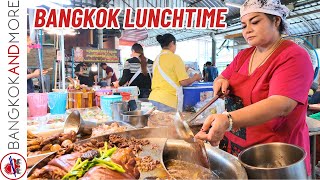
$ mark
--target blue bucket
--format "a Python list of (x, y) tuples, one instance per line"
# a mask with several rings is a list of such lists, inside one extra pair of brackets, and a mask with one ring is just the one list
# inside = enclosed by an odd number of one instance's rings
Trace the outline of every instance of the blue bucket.
[(120, 95), (104, 95), (100, 97), (100, 102), (101, 108), (104, 114), (108, 115), (108, 116), (112, 117), (112, 112), (111, 103), (116, 102), (122, 101), (122, 96)]
[(53, 114), (64, 114), (66, 112), (67, 98), (67, 92), (52, 92), (48, 93), (48, 105), (50, 109), (50, 113)]
[(183, 88), (184, 98), (183, 105), (183, 109), (185, 110), (196, 105), (199, 101), (200, 103), (200, 95), (202, 92), (213, 91), (213, 82), (202, 82), (198, 83), (195, 83), (190, 86), (184, 87)]

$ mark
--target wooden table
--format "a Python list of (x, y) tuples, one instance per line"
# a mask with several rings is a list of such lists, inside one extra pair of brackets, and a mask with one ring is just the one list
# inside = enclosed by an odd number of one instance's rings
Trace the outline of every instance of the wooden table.
[(320, 121), (312, 118), (307, 117), (306, 121), (308, 125), (309, 129), (310, 143), (310, 153), (311, 157), (312, 173), (312, 179), (316, 179), (315, 167), (316, 165), (316, 136), (319, 135), (320, 135)]

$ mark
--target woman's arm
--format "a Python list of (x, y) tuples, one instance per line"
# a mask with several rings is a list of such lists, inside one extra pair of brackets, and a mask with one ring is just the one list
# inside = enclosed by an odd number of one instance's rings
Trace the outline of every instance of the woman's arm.
[(201, 80), (201, 76), (199, 74), (195, 74), (193, 77), (180, 81), (179, 82), (181, 86), (188, 86), (194, 82), (197, 81)]
[[(238, 110), (230, 112), (233, 122), (233, 128), (247, 127), (261, 124), (270, 120), (277, 117), (285, 116), (292, 112), (295, 107), (296, 107), (297, 103), (296, 101), (284, 96), (275, 95), (268, 98)], [(213, 115), (210, 115), (205, 121), (200, 132), (195, 137), (204, 140), (208, 140), (213, 145), (218, 145), (220, 141), (223, 137), (230, 124), (228, 117), (224, 114), (217, 114)], [(209, 130), (208, 134), (205, 132)]]
[(279, 117), (286, 116), (291, 113), (298, 103), (294, 100), (284, 96), (277, 95), (273, 95), (265, 99), (253, 104), (241, 109), (231, 112), (230, 113), (230, 114), (233, 118), (234, 123), (234, 127), (243, 127), (252, 126), (264, 123), (271, 119)]

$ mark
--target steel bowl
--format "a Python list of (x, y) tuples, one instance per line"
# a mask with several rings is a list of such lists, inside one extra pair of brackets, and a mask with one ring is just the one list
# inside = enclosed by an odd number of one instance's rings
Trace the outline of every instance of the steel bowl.
[(239, 160), (245, 168), (250, 179), (307, 179), (307, 173), (304, 161), (306, 157), (306, 152), (301, 148), (297, 146), (289, 144), (277, 142), (278, 143), (271, 143), (256, 145), (242, 151), (239, 155)]
[(148, 120), (149, 114), (145, 114), (143, 111), (139, 110), (137, 111), (130, 111), (124, 112), (120, 115), (122, 115), (122, 121), (123, 121), (137, 128), (142, 128), (148, 125)]
[[(218, 148), (213, 147), (205, 142), (206, 151), (210, 162), (210, 167), (211, 171), (221, 179), (248, 179), (246, 171), (240, 163), (236, 157)], [(188, 162), (199, 165), (201, 166), (201, 162), (195, 158), (196, 151), (192, 147), (190, 144), (182, 140), (168, 139), (166, 143), (165, 148), (163, 154), (163, 162), (173, 159), (174, 160), (179, 160)]]

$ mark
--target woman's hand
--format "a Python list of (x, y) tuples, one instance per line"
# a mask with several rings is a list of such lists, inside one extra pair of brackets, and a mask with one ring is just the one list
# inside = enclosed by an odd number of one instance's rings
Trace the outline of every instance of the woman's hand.
[(214, 96), (218, 94), (217, 93), (221, 90), (221, 92), (225, 95), (227, 95), (229, 93), (228, 86), (229, 88), (229, 83), (227, 79), (226, 79), (220, 75), (219, 77), (215, 79), (214, 84), (213, 91), (214, 89)]
[[(205, 140), (209, 141), (212, 146), (216, 146), (219, 145), (220, 140), (222, 140), (226, 131), (229, 127), (229, 120), (227, 116), (223, 114), (215, 114), (207, 117), (203, 125), (201, 130), (197, 133), (195, 137), (198, 139)], [(208, 129), (210, 131), (207, 133)]]
[(196, 73), (196, 75), (195, 73), (193, 77), (194, 81), (200, 81), (201, 79), (201, 78), (200, 74)]
[(115, 81), (114, 83), (113, 81), (113, 86), (116, 88), (120, 87), (119, 86), (119, 81)]

